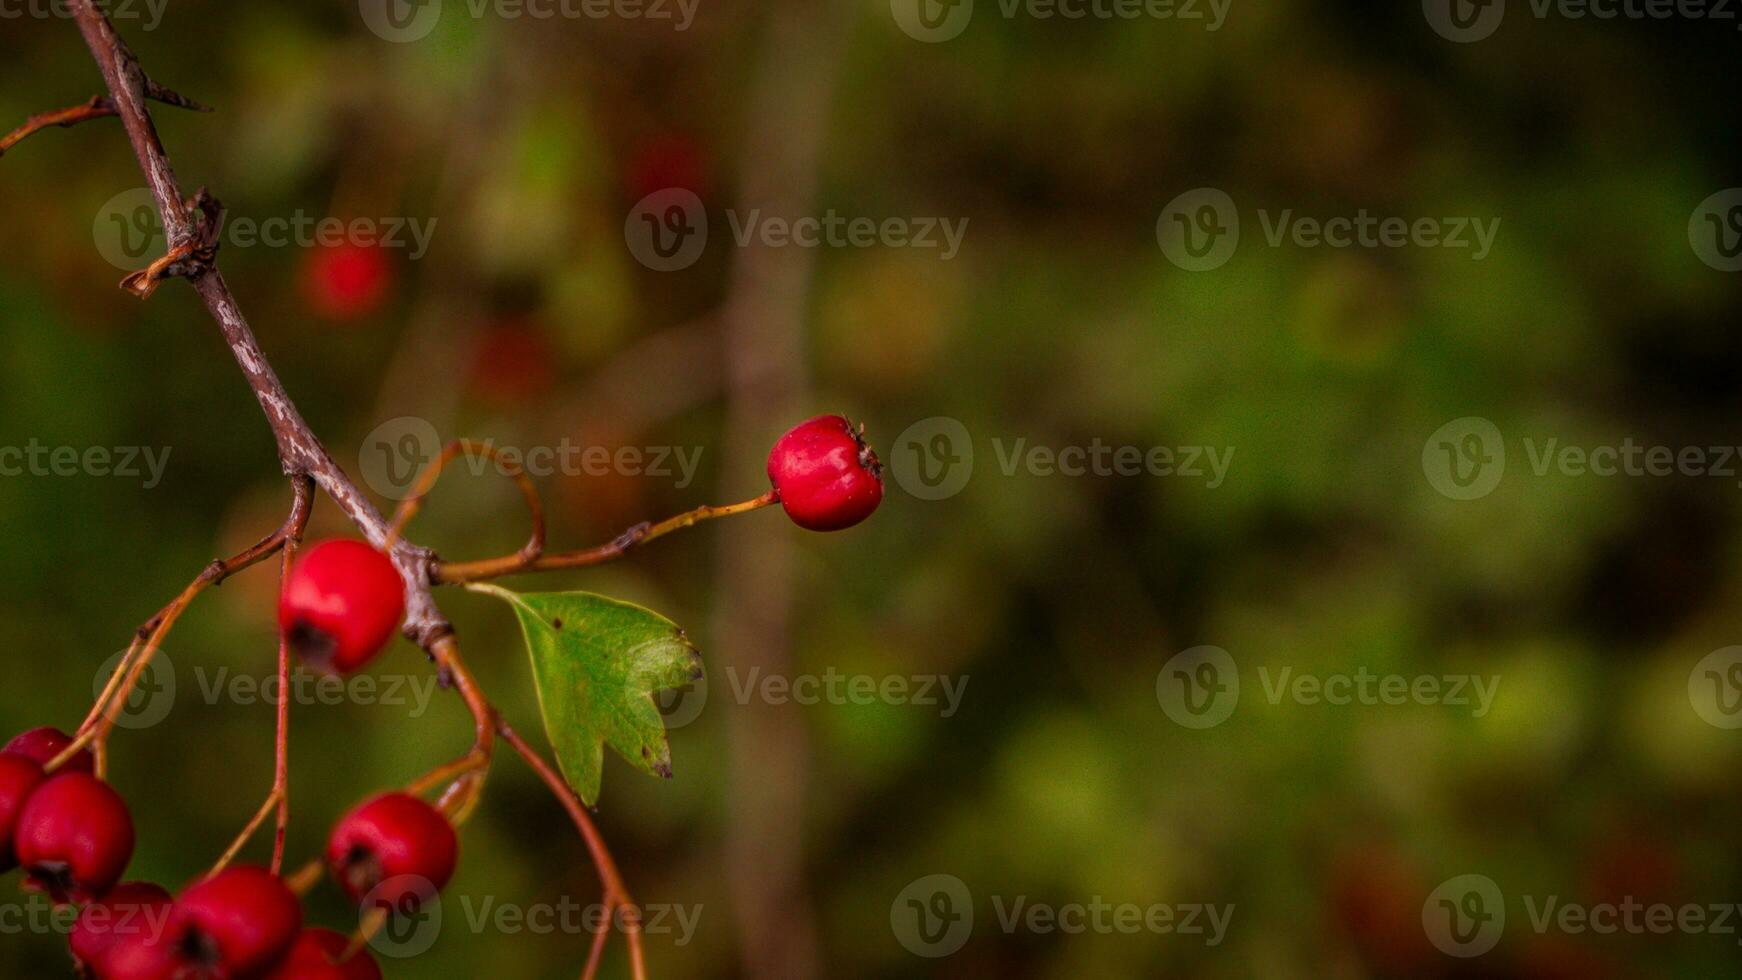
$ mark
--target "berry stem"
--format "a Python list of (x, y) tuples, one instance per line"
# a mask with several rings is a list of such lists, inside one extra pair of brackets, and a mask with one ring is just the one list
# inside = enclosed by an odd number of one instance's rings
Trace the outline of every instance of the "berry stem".
[(534, 562), (544, 551), (546, 535), (545, 521), (542, 503), (535, 486), (518, 463), (503, 456), (494, 446), (468, 439), (459, 439), (448, 443), (434, 461), (422, 471), (411, 493), (401, 503), (392, 520), (388, 534), (389, 543), (396, 541), (404, 528), (419, 512), (427, 495), (450, 463), (460, 455), (477, 456), (494, 461), (502, 473), (514, 481), (521, 492), (531, 515), (532, 533), (527, 543), (515, 554), (499, 560)]
[[(275, 803), (276, 820), (270, 869), (275, 875), (282, 871), (289, 817), (290, 792), (289, 787), (289, 725), (291, 654), (288, 638), (281, 633), (278, 640), (277, 665), (279, 700), (276, 710), (274, 781), (268, 800)], [(289, 575), (306, 530), (310, 506), (301, 506), (300, 521), (297, 512), (298, 508), (294, 504), (292, 518), (287, 524), (290, 530), (282, 549), (280, 572), (281, 591)], [(312, 497), (312, 482), (305, 477), (294, 481), (298, 501)]]
[(608, 543), (581, 550), (526, 558), (522, 555), (460, 563), (439, 562), (431, 566), (433, 580), (439, 584), (470, 583), (524, 573), (569, 569), (602, 564), (616, 559), (636, 548), (670, 533), (706, 521), (753, 511), (779, 502), (778, 494), (772, 490), (758, 497), (730, 505), (703, 506), (656, 523), (644, 523), (633, 526)]
[(294, 496), (291, 511), (280, 528), (235, 556), (213, 561), (173, 600), (138, 629), (133, 642), (71, 744), (44, 768), (52, 772), (89, 745), (97, 756), (97, 774), (101, 777), (105, 770), (107, 740), (133, 690), (160, 649), (161, 642), (195, 598), (208, 588), (220, 584), (229, 577), (268, 558), (302, 535), (312, 510), (312, 483), (307, 477), (293, 479)]
[(4, 136), (0, 136), (0, 155), (35, 133), (51, 127), (70, 127), (86, 121), (119, 115), (110, 99), (98, 96), (81, 105), (30, 116), (21, 126)]
[(405, 792), (415, 796), (422, 796), (438, 786), (450, 782), (479, 769), (488, 767), (491, 759), (475, 750), (462, 757), (433, 769), (406, 786)]
[(322, 859), (316, 858), (309, 861), (300, 867), (294, 872), (284, 877), (285, 882), (292, 892), (300, 896), (306, 895), (321, 879), (325, 871), (325, 867)]
[(282, 796), (276, 785), (261, 806), (242, 831), (204, 877), (209, 878), (214, 877), (228, 866), (279, 805)]
[[(641, 940), (640, 912), (624, 883), (613, 857), (582, 802), (558, 771), (535, 750), (505, 721), (498, 721), (500, 735), (532, 768), (566, 809), (587, 845), (602, 880), (608, 919), (614, 920), (616, 911), (622, 910), (626, 938), (629, 946), (631, 971), (634, 980), (647, 980)], [(602, 928), (594, 943), (583, 978), (588, 980), (595, 975), (607, 930)]]

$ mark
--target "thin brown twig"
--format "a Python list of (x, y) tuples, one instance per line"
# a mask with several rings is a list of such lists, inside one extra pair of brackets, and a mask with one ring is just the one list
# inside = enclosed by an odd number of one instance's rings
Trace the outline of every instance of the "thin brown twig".
[(69, 128), (80, 123), (96, 119), (118, 116), (118, 112), (111, 100), (102, 96), (96, 96), (81, 105), (42, 113), (31, 116), (20, 126), (4, 136), (0, 136), (0, 156), (30, 136), (45, 129), (54, 127)]
[(753, 511), (779, 502), (778, 494), (772, 490), (756, 498), (729, 505), (700, 507), (656, 523), (642, 523), (630, 528), (608, 543), (581, 550), (535, 557), (529, 560), (519, 555), (468, 562), (436, 562), (431, 569), (434, 581), (440, 584), (456, 584), (483, 581), (517, 574), (578, 568), (605, 563), (621, 557), (631, 550), (675, 531), (706, 521)]
[[(111, 98), (99, 95), (77, 106), (41, 113), (28, 117), (22, 125), (0, 138), (0, 156), (37, 132), (50, 128), (68, 128), (93, 119), (116, 117), (120, 114)], [(210, 112), (210, 108), (146, 78), (143, 91), (147, 98), (191, 111)]]
[[(580, 799), (568, 785), (559, 772), (534, 749), (504, 720), (498, 720), (498, 730), (502, 737), (534, 770), (564, 806), (588, 847), (602, 880), (608, 919), (614, 919), (618, 909), (623, 911), (624, 928), (630, 951), (631, 974), (634, 980), (646, 980), (645, 965), (642, 948), (640, 913), (626, 887), (609, 850)], [(596, 939), (594, 955), (590, 956), (584, 980), (591, 977), (596, 966), (597, 952), (603, 942)]]
[[(260, 809), (208, 873), (209, 878), (229, 865), (263, 824), (269, 814), (277, 814), (270, 869), (276, 875), (282, 868), (289, 813), (289, 772), (288, 768), (290, 651), (288, 641), (281, 635), (277, 644), (279, 697), (275, 712), (274, 778), (271, 788)], [(282, 535), (280, 577), (281, 585), (288, 576), (312, 512), (313, 483), (303, 476), (293, 480), (295, 496), (291, 513), (281, 531)]]
[(161, 642), (185, 610), (199, 594), (278, 552), (293, 535), (300, 535), (307, 522), (313, 496), (299, 479), (291, 513), (280, 528), (235, 556), (213, 561), (173, 600), (138, 629), (134, 644), (116, 669), (119, 683), (112, 677), (71, 744), (44, 767), (53, 772), (81, 750), (93, 746), (98, 758), (98, 774), (102, 776), (104, 752), (108, 738), (133, 690), (161, 647)]
[(515, 482), (529, 510), (532, 527), (530, 538), (515, 554), (491, 561), (533, 562), (543, 554), (546, 538), (546, 527), (542, 502), (535, 486), (519, 464), (504, 455), (493, 445), (468, 439), (459, 439), (448, 443), (434, 461), (424, 469), (409, 495), (402, 501), (392, 520), (389, 530), (389, 541), (396, 540), (408, 524), (420, 511), (427, 496), (450, 463), (461, 455), (477, 456), (494, 462), (503, 474)]

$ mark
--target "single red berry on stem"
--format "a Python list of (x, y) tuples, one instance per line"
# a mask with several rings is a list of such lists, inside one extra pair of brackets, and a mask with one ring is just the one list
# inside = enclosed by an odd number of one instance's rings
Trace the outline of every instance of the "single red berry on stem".
[(433, 806), (409, 794), (394, 792), (367, 801), (340, 820), (330, 837), (326, 856), (329, 867), (339, 885), (353, 901), (360, 901), (385, 882), (403, 879), (371, 897), (397, 911), (410, 911), (429, 893), (443, 888), (451, 878), (457, 862), (458, 840), (451, 822)]
[(145, 941), (166, 935), (172, 899), (168, 891), (151, 882), (128, 882), (116, 886), (100, 899), (84, 907), (69, 936), (69, 944), (76, 963), (88, 973), (97, 969), (108, 952), (119, 943), (138, 937)]
[(109, 785), (85, 773), (65, 773), (52, 776), (35, 789), (25, 803), (15, 831), (15, 851), (19, 863), (26, 869), (28, 889), (45, 892), (56, 902), (88, 902), (110, 890), (119, 881), (132, 855), (135, 841), (134, 828), (124, 801)]
[(250, 866), (233, 866), (186, 889), (175, 901), (168, 937), (175, 955), (189, 967), (202, 966), (218, 977), (251, 977), (273, 966), (294, 942), (302, 926), (302, 911), (297, 897), (278, 876), (264, 869)]
[(359, 950), (347, 959), (345, 955), (350, 943), (349, 937), (329, 929), (307, 929), (302, 932), (281, 963), (265, 980), (382, 980), (382, 970), (366, 950)]
[[(0, 749), (0, 754), (23, 756), (33, 760), (40, 766), (45, 766), (73, 743), (73, 737), (53, 727), (44, 726), (24, 732), (16, 736)], [(94, 771), (94, 759), (88, 749), (82, 749), (60, 768), (60, 772), (79, 772), (90, 773)]]
[(14, 847), (15, 833), (21, 813), (29, 797), (45, 778), (41, 768), (36, 762), (22, 756), (0, 754), (0, 873), (8, 872), (18, 865)]
[(804, 422), (781, 437), (770, 452), (767, 465), (768, 476), (790, 518), (802, 528), (819, 531), (841, 530), (863, 521), (878, 507), (884, 492), (879, 459), (850, 421), (842, 416), (821, 416)]
[(386, 646), (404, 615), (403, 582), (388, 556), (359, 540), (336, 539), (315, 544), (298, 557), (284, 583), (280, 596), (279, 625), (289, 645), (313, 666), (342, 674), (360, 669)]

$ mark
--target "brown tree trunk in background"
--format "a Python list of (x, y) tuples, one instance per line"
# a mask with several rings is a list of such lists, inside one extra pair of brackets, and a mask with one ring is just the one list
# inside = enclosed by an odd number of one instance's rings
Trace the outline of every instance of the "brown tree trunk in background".
[[(727, 706), (730, 769), (726, 861), (746, 975), (763, 980), (803, 980), (817, 975), (816, 925), (805, 886), (805, 838), (810, 752), (804, 718), (796, 706), (752, 703)], [(851, 9), (840, 3), (788, 3), (772, 12), (748, 119), (737, 210), (790, 218), (813, 212), (820, 151), (827, 131), (839, 55)], [(816, 250), (793, 247), (771, 248), (753, 242), (736, 251), (722, 323), (729, 393), (723, 459), (759, 461), (779, 434), (807, 414), (805, 321)], [(713, 644), (715, 664), (740, 672), (759, 666), (765, 675), (794, 673), (790, 636), (796, 533), (785, 521), (741, 521), (722, 525)], [(761, 490), (760, 466), (733, 465), (724, 479), (720, 499), (737, 499)]]

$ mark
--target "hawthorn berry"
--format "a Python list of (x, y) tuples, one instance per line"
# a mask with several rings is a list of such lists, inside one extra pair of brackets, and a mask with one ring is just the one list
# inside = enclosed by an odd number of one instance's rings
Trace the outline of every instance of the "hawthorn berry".
[(374, 893), (373, 899), (401, 912), (415, 907), (429, 891), (441, 889), (451, 878), (457, 862), (458, 838), (451, 822), (432, 805), (407, 793), (393, 792), (368, 800), (341, 819), (330, 836), (326, 855), (328, 866), (339, 885), (354, 902), (360, 901), (385, 882), (403, 878), (403, 882), (389, 886), (388, 893)]
[(554, 367), (557, 359), (546, 331), (534, 321), (522, 318), (511, 318), (497, 321), (482, 332), (472, 353), (469, 387), (474, 395), (499, 407), (514, 407), (530, 402), (549, 390), (556, 380)]
[(375, 313), (387, 298), (392, 286), (393, 268), (383, 247), (348, 243), (316, 248), (305, 253), (301, 284), (305, 299), (318, 314), (331, 321), (354, 321)]
[(302, 926), (302, 911), (297, 897), (278, 876), (260, 867), (234, 866), (189, 887), (175, 900), (165, 940), (172, 959), (179, 961), (181, 972), (195, 976), (238, 977), (254, 976), (274, 966), (296, 939)]
[[(20, 755), (33, 760), (40, 766), (45, 766), (73, 743), (73, 737), (53, 727), (44, 726), (24, 732), (14, 737), (0, 750), (0, 754)], [(82, 749), (65, 763), (59, 772), (94, 772), (94, 759), (88, 749)]]
[(334, 539), (315, 544), (298, 557), (283, 585), (279, 606), (279, 626), (288, 643), (308, 662), (319, 668), (342, 674), (359, 669), (384, 648), (402, 619), (404, 608), (403, 585), (396, 568), (386, 555), (360, 540)]
[(127, 882), (117, 886), (97, 901), (86, 906), (75, 923), (69, 937), (69, 943), (75, 962), (86, 975), (96, 970), (106, 955), (117, 943), (132, 937), (152, 938), (164, 935), (172, 903), (171, 895), (159, 885), (146, 882)]
[(856, 430), (849, 420), (840, 416), (821, 416), (804, 422), (781, 437), (770, 452), (767, 464), (768, 476), (788, 516), (802, 528), (818, 531), (833, 531), (853, 526), (868, 517), (879, 506), (884, 490), (879, 459), (863, 438), (862, 427)]
[(16, 823), (14, 844), (17, 861), (25, 868), (27, 889), (45, 892), (56, 902), (88, 902), (110, 890), (119, 881), (132, 856), (135, 842), (134, 826), (126, 806), (119, 794), (105, 783), (85, 773), (63, 773), (47, 778), (27, 799)]
[(382, 980), (383, 972), (367, 950), (359, 950), (348, 958), (344, 958), (351, 942), (347, 936), (328, 929), (304, 929), (278, 967), (264, 980)]
[(17, 866), (14, 844), (15, 833), (21, 813), (28, 798), (45, 778), (40, 765), (22, 756), (0, 754), (0, 872), (6, 872)]
[(708, 194), (711, 182), (709, 175), (710, 164), (705, 147), (692, 136), (682, 133), (665, 133), (645, 141), (636, 148), (626, 169), (629, 197), (635, 201), (660, 191), (678, 187), (704, 197)]
[(102, 952), (94, 964), (85, 966), (86, 973), (98, 980), (187, 980), (191, 978), (209, 980), (214, 972), (190, 965), (180, 954), (178, 947), (168, 936), (146, 931), (117, 936), (112, 944)]

